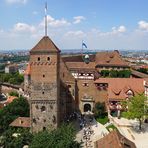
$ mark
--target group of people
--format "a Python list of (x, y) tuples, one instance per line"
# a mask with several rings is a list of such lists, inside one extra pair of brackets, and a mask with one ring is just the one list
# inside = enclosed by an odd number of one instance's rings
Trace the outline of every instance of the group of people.
[(78, 115), (78, 119), (80, 127), (81, 130), (82, 128), (82, 140), (80, 141), (84, 142), (85, 146), (87, 147), (91, 147), (91, 141), (92, 143), (91, 139), (91, 137), (94, 133), (94, 130), (93, 130), (91, 125), (93, 124), (93, 117), (92, 116), (84, 115)]

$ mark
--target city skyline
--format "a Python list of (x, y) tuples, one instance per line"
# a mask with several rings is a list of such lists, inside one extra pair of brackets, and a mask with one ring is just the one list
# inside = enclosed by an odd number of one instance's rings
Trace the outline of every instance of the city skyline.
[[(103, 0), (96, 0), (92, 1), (86, 0), (79, 1), (77, 0), (73, 0), (69, 2), (65, 0), (61, 2), (58, 0), (53, 1), (47, 0), (48, 6), (47, 12), (48, 24), (48, 34), (60, 49), (81, 49), (82, 40), (84, 40), (87, 45), (89, 49), (104, 49), (108, 50), (112, 49), (138, 49), (145, 50), (147, 49), (148, 35), (148, 15), (146, 11), (148, 7), (148, 2), (145, 0), (130, 0), (121, 1), (115, 0), (111, 1)], [(0, 4), (1, 11), (0, 16), (1, 20), (0, 25), (0, 37), (1, 35), (0, 43), (1, 45), (0, 50), (15, 49), (30, 49), (44, 34), (44, 13), (45, 1), (39, 0), (3, 0)]]

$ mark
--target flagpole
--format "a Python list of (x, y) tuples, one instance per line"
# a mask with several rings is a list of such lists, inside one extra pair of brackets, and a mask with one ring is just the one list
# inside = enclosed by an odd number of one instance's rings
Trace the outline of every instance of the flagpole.
[(47, 0), (45, 3), (45, 36), (47, 36)]
[(82, 49), (81, 53), (82, 59), (83, 61), (83, 39), (82, 41)]

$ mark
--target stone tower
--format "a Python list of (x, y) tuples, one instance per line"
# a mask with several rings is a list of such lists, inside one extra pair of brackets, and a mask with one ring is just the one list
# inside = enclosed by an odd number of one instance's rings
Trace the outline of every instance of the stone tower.
[(58, 126), (59, 122), (59, 100), (60, 84), (60, 80), (59, 76), (60, 66), (59, 67), (60, 61), (60, 51), (48, 36), (44, 36), (38, 43), (35, 47), (31, 49), (30, 54), (30, 66), (31, 84), (30, 105), (30, 110), (31, 126), (31, 130), (32, 132), (36, 132), (50, 128), (55, 128)]

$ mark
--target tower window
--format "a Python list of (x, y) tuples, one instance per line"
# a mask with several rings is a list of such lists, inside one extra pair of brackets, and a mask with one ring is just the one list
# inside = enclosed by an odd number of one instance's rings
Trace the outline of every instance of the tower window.
[(40, 57), (38, 57), (38, 61), (40, 61)]
[(47, 57), (47, 60), (50, 61), (50, 57)]
[(46, 107), (44, 106), (41, 107), (41, 112), (45, 112), (46, 111)]
[(44, 73), (43, 76), (44, 77), (45, 77)]

